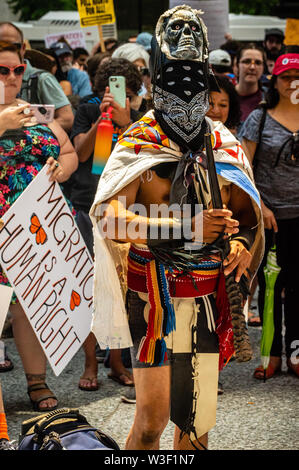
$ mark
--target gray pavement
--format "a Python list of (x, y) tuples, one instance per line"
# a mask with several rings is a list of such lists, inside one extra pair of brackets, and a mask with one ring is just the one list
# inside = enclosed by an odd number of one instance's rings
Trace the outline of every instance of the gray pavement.
[[(264, 383), (253, 378), (253, 370), (259, 363), (259, 343), (261, 332), (261, 327), (250, 327), (249, 331), (255, 357), (249, 363), (239, 364), (233, 361), (221, 372), (221, 378), (224, 388), (224, 394), (218, 398), (217, 424), (209, 434), (209, 449), (214, 450), (299, 450), (299, 379), (288, 374), (284, 361), (282, 374)], [(107, 378), (108, 370), (100, 363), (98, 376), (100, 381), (100, 389), (95, 392), (85, 392), (78, 389), (78, 380), (83, 371), (84, 357), (81, 349), (58, 378), (49, 367), (48, 371), (47, 382), (59, 399), (59, 407), (76, 407), (86, 416), (90, 423), (112, 436), (118, 443), (122, 450), (134, 416), (135, 405), (123, 403), (120, 398), (121, 394), (126, 388)], [(20, 360), (15, 348), (13, 338), (5, 339), (9, 354), (15, 365), (14, 369), (10, 372), (0, 374), (10, 439), (18, 439), (22, 421), (38, 414), (32, 411), (26, 391), (26, 382)], [(169, 423), (162, 436), (161, 449), (172, 450), (173, 424)]]

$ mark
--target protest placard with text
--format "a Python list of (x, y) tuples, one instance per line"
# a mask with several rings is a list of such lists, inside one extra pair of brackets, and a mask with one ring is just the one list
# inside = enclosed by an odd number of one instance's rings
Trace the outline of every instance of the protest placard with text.
[(4, 225), (0, 231), (0, 264), (7, 276), (26, 314), (54, 372), (58, 376), (74, 355), (82, 345), (90, 331), (92, 315), (93, 261), (89, 253), (66, 200), (58, 183), (49, 181), (49, 177), (46, 173), (47, 167), (44, 167), (2, 218)]
[(113, 0), (77, 0), (77, 4), (78, 10), (80, 17), (80, 23), (81, 27), (93, 26), (98, 25), (114, 23), (115, 21), (115, 16), (114, 5)]

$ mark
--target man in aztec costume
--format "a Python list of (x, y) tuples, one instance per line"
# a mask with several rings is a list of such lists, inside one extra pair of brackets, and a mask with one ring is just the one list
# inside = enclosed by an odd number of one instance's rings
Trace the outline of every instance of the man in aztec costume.
[[(251, 354), (243, 311), (249, 284), (260, 262), (263, 251), (262, 225), (259, 194), (254, 185), (250, 166), (238, 141), (220, 122), (214, 122), (204, 117), (209, 107), (209, 90), (217, 89), (217, 83), (208, 66), (208, 45), (206, 28), (200, 16), (202, 12), (183, 5), (164, 12), (158, 21), (152, 43), (151, 69), (154, 109), (133, 125), (121, 136), (106, 164), (90, 214), (94, 228), (95, 262), (93, 330), (101, 347), (118, 348), (131, 347), (131, 352), (136, 392), (136, 416), (126, 444), (127, 449), (158, 449), (160, 437), (170, 417), (175, 424), (174, 449), (201, 449), (207, 447), (207, 433), (216, 423), (218, 372), (235, 352), (238, 361), (250, 360)], [(175, 212), (170, 216), (150, 216), (151, 207), (161, 204), (182, 209), (184, 205), (190, 208), (189, 218), (179, 218)], [(194, 227), (201, 224), (202, 244), (195, 249)], [(216, 180), (221, 198), (221, 207), (212, 206)], [(211, 164), (211, 153), (215, 174), (214, 184), (208, 169)], [(107, 227), (115, 221), (116, 233), (110, 236)], [(203, 140), (211, 135), (210, 155)], [(192, 233), (186, 234), (187, 221), (192, 226)], [(122, 223), (126, 226), (125, 234), (120, 233)], [(194, 210), (200, 203), (202, 209), (199, 213)], [(129, 234), (129, 224), (136, 228)]]

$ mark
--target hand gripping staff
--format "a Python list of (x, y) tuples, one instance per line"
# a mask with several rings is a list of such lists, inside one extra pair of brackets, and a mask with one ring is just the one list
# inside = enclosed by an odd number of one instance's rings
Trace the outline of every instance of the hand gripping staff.
[[(235, 280), (236, 269), (225, 278), (225, 285), (229, 303), (231, 316), (234, 341), (234, 348), (237, 362), (246, 362), (252, 359), (252, 351), (243, 309), (246, 299), (249, 294), (249, 282), (246, 276), (242, 275), (238, 284)], [(207, 161), (211, 199), (212, 199), (212, 205), (214, 209), (222, 209), (223, 207), (220, 189), (217, 176), (211, 141), (211, 133), (206, 133), (204, 139)], [(222, 233), (214, 243), (220, 249), (223, 261), (230, 252), (230, 245), (228, 239), (223, 239)]]

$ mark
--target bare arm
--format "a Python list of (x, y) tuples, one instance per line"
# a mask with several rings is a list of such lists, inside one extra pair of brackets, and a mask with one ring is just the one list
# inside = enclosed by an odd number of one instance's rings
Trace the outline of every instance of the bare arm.
[(68, 132), (70, 131), (73, 125), (74, 119), (74, 115), (72, 110), (71, 105), (65, 105), (55, 110), (55, 118), (56, 120), (65, 131)]
[(251, 141), (245, 138), (243, 138), (242, 142), (242, 146), (247, 157), (251, 165), (252, 166), (254, 155), (257, 147), (257, 143), (253, 141)]
[[(251, 200), (248, 194), (232, 183), (231, 188), (231, 194), (229, 203), (229, 207), (233, 213), (235, 218), (239, 221), (241, 227), (250, 230), (257, 225), (257, 220)], [(244, 274), (251, 264), (252, 256), (248, 249), (244, 245), (244, 243), (236, 238), (230, 241), (231, 250), (228, 256), (224, 262), (224, 274), (227, 276), (237, 267), (235, 279), (238, 283), (242, 274)]]
[[(266, 229), (273, 229), (275, 233), (276, 232), (278, 231), (277, 221), (276, 220), (273, 212), (264, 204), (262, 200), (261, 201), (261, 207), (264, 221), (264, 225)], [(251, 165), (252, 166), (254, 155), (257, 147), (257, 143), (249, 140), (245, 138), (243, 138), (242, 142), (242, 146), (249, 161)]]
[(87, 133), (81, 133), (76, 135), (73, 140), (74, 142), (74, 146), (78, 156), (80, 162), (84, 162), (88, 160), (88, 159), (94, 151), (96, 134), (97, 128), (101, 118), (100, 116), (96, 122), (95, 122)]
[[(98, 221), (102, 230), (108, 238), (116, 240), (120, 242), (130, 242), (143, 244), (147, 244), (148, 238), (148, 230), (149, 226), (157, 227), (168, 226), (170, 233), (172, 229), (180, 233), (181, 227), (181, 222), (171, 217), (156, 218), (148, 217), (145, 210), (145, 215), (138, 215), (130, 208), (136, 201), (140, 185), (140, 181), (138, 177), (112, 198), (101, 205), (101, 214), (98, 214)], [(203, 212), (201, 216), (195, 216), (192, 220), (192, 224), (193, 232), (195, 223), (203, 223), (203, 241), (209, 243), (215, 240), (222, 231), (232, 234), (238, 232), (238, 221), (231, 219), (232, 211), (225, 209), (210, 209)]]
[(77, 170), (78, 164), (78, 158), (74, 148), (69, 139), (66, 133), (57, 122), (53, 121), (49, 126), (56, 136), (59, 142), (60, 146), (60, 153), (58, 159), (59, 167), (55, 168), (56, 162), (51, 156), (47, 162), (50, 166), (50, 170), (49, 173), (52, 172), (50, 180), (54, 180), (54, 179), (60, 183), (67, 181), (70, 177), (73, 172)]

